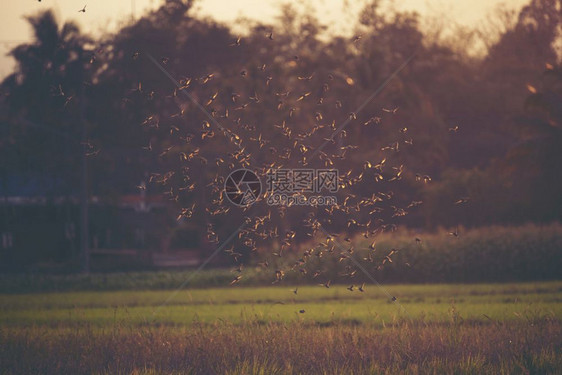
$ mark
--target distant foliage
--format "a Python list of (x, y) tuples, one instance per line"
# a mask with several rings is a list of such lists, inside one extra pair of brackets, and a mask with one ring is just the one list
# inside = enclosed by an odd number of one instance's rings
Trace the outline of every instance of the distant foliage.
[[(447, 230), (441, 229), (434, 233), (422, 235), (412, 230), (401, 229), (397, 232), (381, 234), (371, 250), (372, 240), (362, 241), (358, 238), (358, 245), (354, 247), (354, 257), (380, 283), (448, 283), (560, 280), (560, 270), (562, 266), (562, 224), (543, 226), (528, 224), (516, 227), (503, 227), (497, 226), (467, 230), (458, 227), (458, 237), (453, 236)], [(0, 293), (95, 290), (144, 290), (175, 289), (188, 278), (190, 287), (214, 287), (227, 285), (238, 272), (234, 269), (215, 269), (200, 271), (191, 278), (191, 271), (159, 271), (80, 275), (51, 275), (47, 274), (21, 275), (0, 275)], [(297, 264), (305, 252), (311, 252), (313, 258), (321, 249), (305, 242), (298, 251), (289, 253), (268, 266), (273, 269), (288, 269), (282, 281), (277, 282), (271, 271), (264, 268), (259, 259), (244, 268), (244, 276), (238, 284), (245, 286), (268, 285), (323, 284), (328, 281), (332, 284), (354, 284), (356, 288), (364, 282), (370, 285), (373, 281), (360, 272), (350, 276), (348, 267), (353, 264), (347, 257), (338, 262), (339, 255), (347, 255), (347, 250), (338, 251), (329, 258), (321, 261), (313, 259), (306, 264), (306, 274), (304, 278)], [(263, 249), (262, 255), (267, 256), (273, 249)], [(383, 260), (392, 251), (391, 262)], [(319, 270), (319, 276), (313, 276)]]
[[(29, 18), (36, 40), (17, 47), (11, 52), (17, 63), (16, 71), (2, 82), (0, 104), (0, 194), (8, 195), (15, 180), (40, 195), (69, 197), (77, 195), (80, 169), (79, 158), (88, 155), (90, 194), (111, 205), (123, 194), (164, 194), (170, 201), (172, 223), (162, 222), (157, 233), (172, 232), (190, 221), (208, 240), (201, 247), (214, 248), (236, 229), (231, 223), (247, 222), (236, 245), (237, 261), (253, 257), (259, 248), (279, 246), (292, 252), (320, 227), (346, 238), (396, 225), (434, 230), (439, 227), (474, 227), (497, 224), (545, 223), (562, 220), (562, 150), (561, 73), (555, 48), (560, 27), (560, 0), (532, 0), (481, 57), (470, 56), (423, 32), (417, 13), (382, 12), (379, 1), (372, 1), (357, 20), (353, 37), (324, 37), (325, 27), (315, 18), (286, 6), (275, 23), (252, 22), (240, 36), (229, 26), (193, 16), (192, 1), (169, 0), (156, 10), (97, 40), (85, 38), (73, 24), (58, 25), (51, 11)], [(250, 214), (227, 203), (223, 195), (224, 180), (233, 169), (248, 167), (262, 175), (274, 168), (337, 168), (340, 172), (340, 204), (331, 211), (316, 207), (271, 208), (260, 202), (260, 212)], [(405, 62), (409, 62), (380, 93), (381, 84)], [(334, 129), (348, 121), (346, 128), (334, 136)], [(3, 226), (12, 220), (6, 212)], [(448, 278), (462, 276), (452, 271)]]
[[(321, 283), (327, 281), (358, 284), (373, 282), (360, 271), (349, 277), (349, 270), (356, 267), (348, 258), (352, 255), (378, 281), (383, 283), (428, 282), (451, 282), (455, 283), (542, 280), (557, 280), (561, 278), (560, 271), (562, 264), (562, 225), (557, 223), (545, 226), (530, 224), (511, 227), (494, 226), (471, 229), (460, 227), (448, 230), (440, 229), (430, 234), (405, 229), (381, 234), (375, 239), (366, 239), (356, 238), (353, 246), (348, 246), (342, 250), (330, 261), (310, 261), (306, 268), (308, 281)], [(312, 259), (321, 248), (313, 244), (304, 251), (312, 249)], [(315, 278), (311, 277), (317, 270), (322, 272)], [(353, 249), (353, 255), (349, 254), (349, 249)], [(290, 278), (292, 274), (285, 276)]]

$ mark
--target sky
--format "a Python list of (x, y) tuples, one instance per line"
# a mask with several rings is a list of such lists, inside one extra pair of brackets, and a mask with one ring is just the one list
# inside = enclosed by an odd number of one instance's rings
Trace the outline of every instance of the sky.
[[(95, 37), (108, 31), (116, 30), (119, 25), (129, 20), (134, 16), (139, 17), (147, 10), (156, 8), (165, 0), (40, 0), (0, 0), (0, 79), (12, 72), (14, 65), (13, 58), (6, 56), (10, 49), (21, 43), (29, 41), (32, 35), (28, 24), (24, 17), (50, 8), (54, 10), (59, 22), (76, 21), (84, 31)], [(354, 24), (361, 6), (366, 0), (198, 0), (195, 7), (196, 13), (205, 16), (209, 16), (221, 22), (232, 22), (241, 17), (266, 22), (274, 22), (279, 13), (279, 5), (283, 3), (306, 4), (312, 8), (320, 21), (328, 26), (330, 33), (343, 34), (350, 32), (349, 25)], [(474, 26), (484, 21), (487, 14), (491, 13), (500, 3), (510, 8), (519, 9), (531, 0), (401, 0), (393, 2), (398, 10), (413, 10), (424, 16), (439, 16), (442, 21), (470, 26)], [(86, 5), (86, 13), (77, 12)]]

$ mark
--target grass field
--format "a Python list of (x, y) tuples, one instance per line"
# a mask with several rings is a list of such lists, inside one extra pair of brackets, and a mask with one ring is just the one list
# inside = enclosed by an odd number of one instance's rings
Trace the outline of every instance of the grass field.
[(320, 286), (300, 286), (296, 295), (292, 286), (246, 288), (240, 287), (183, 290), (176, 293), (172, 291), (114, 291), (0, 295), (0, 346), (0, 367), (3, 373), (195, 373), (199, 374), (228, 373), (236, 374), (311, 373), (339, 374), (364, 373), (560, 373), (562, 369), (562, 282), (535, 282), (537, 283), (400, 285), (384, 286), (389, 294), (398, 298), (395, 303), (377, 286), (367, 285), (364, 292), (346, 290), (345, 285), (334, 285), (328, 289)]

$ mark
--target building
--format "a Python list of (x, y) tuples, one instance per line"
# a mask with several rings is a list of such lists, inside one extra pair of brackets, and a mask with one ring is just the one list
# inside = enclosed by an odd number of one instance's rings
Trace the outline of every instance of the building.
[[(177, 209), (161, 195), (148, 195), (143, 189), (140, 194), (123, 195), (111, 201), (92, 197), (89, 203), (88, 217), (89, 225), (89, 252), (92, 271), (147, 269), (177, 267), (181, 268), (197, 266), (203, 261), (208, 248), (204, 235), (205, 226), (176, 219)], [(80, 202), (75, 196), (57, 197), (4, 195), (0, 197), (0, 269), (4, 272), (33, 270), (40, 271), (71, 272), (79, 269), (80, 241)], [(224, 258), (218, 257), (214, 264), (220, 264)]]

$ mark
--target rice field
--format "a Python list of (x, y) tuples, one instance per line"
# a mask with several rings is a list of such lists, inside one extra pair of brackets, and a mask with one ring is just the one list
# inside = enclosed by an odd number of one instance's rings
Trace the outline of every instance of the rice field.
[(49, 374), (114, 373), (130, 374), (177, 373), (206, 374), (285, 374), (474, 373), (522, 373), (560, 373), (562, 369), (562, 281), (526, 283), (474, 284), (387, 285), (382, 289), (374, 285), (365, 285), (364, 292), (347, 290), (348, 285), (312, 286), (239, 287), (171, 290), (80, 292), (0, 295), (0, 346), (0, 369), (7, 374), (45, 373)]

